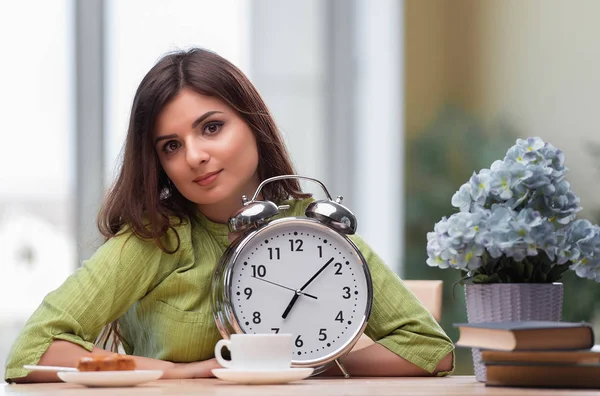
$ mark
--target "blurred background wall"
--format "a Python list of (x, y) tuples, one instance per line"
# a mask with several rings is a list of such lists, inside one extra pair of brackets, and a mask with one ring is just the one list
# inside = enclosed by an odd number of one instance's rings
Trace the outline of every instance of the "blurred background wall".
[[(564, 151), (570, 172), (567, 177), (585, 209), (579, 214), (597, 223), (600, 208), (598, 175), (600, 133), (596, 117), (600, 84), (600, 26), (594, 21), (600, 10), (600, 2), (592, 0), (496, 0), (488, 1), (466, 0), (405, 0), (405, 141), (407, 157), (406, 166), (406, 244), (404, 274), (406, 278), (444, 279), (444, 316), (441, 324), (455, 341), (459, 335), (451, 323), (466, 321), (462, 288), (453, 286), (460, 278), (459, 274), (421, 266), (425, 258), (426, 234), (441, 217), (454, 213), (449, 200), (461, 184), (467, 181), (473, 171), (489, 167), (494, 160), (502, 159), (506, 150), (519, 137), (538, 136)], [(570, 270), (564, 277), (565, 291), (564, 320), (597, 322), (600, 291), (596, 283), (576, 278)], [(457, 373), (471, 373), (469, 350), (457, 349)]]
[[(334, 195), (341, 194), (359, 219), (359, 232), (398, 274), (407, 279), (444, 279), (443, 328), (456, 340), (453, 323), (466, 320), (462, 288), (453, 286), (461, 274), (426, 267), (426, 234), (440, 218), (453, 212), (449, 198), (476, 171), (503, 157), (507, 148), (519, 137), (539, 136), (565, 151), (572, 187), (580, 195), (585, 216), (598, 221), (598, 171), (599, 157), (595, 99), (600, 88), (600, 27), (593, 18), (600, 14), (600, 3), (593, 0), (309, 0), (300, 2), (289, 0), (177, 0), (166, 2), (155, 0), (27, 0), (19, 2), (0, 2), (0, 88), (0, 138), (5, 148), (0, 158), (0, 361), (4, 359), (17, 332), (45, 295), (72, 273), (101, 243), (93, 222), (103, 194), (116, 174), (133, 94), (144, 74), (164, 52), (198, 46), (214, 50), (241, 68), (254, 82), (274, 114), (300, 173), (320, 178)], [(598, 321), (596, 313), (600, 295), (596, 284), (566, 276), (564, 319)], [(471, 373), (469, 350), (457, 350), (457, 373)], [(304, 184), (309, 191), (320, 194), (314, 185)]]
[(559, 0), (498, 0), (494, 1), (460, 0), (405, 0), (406, 48), (406, 133), (411, 136), (424, 130), (446, 104), (451, 103), (487, 123), (502, 118), (514, 125), (523, 136), (540, 136), (565, 152), (570, 172), (570, 178), (582, 200), (586, 216), (598, 204), (594, 197), (600, 193), (596, 174), (597, 156), (591, 155), (589, 143), (597, 144), (600, 139), (597, 123), (591, 122), (597, 110), (600, 85), (600, 47), (598, 40), (600, 28), (594, 21), (600, 10), (600, 3), (594, 0), (563, 1)]

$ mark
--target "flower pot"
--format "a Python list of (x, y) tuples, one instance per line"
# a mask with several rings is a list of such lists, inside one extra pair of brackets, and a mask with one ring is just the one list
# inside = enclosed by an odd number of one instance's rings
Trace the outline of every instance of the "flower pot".
[[(465, 285), (467, 316), (469, 323), (532, 320), (559, 321), (562, 319), (563, 289), (563, 283), (498, 283), (494, 284), (471, 284)], [(486, 378), (485, 366), (481, 361), (481, 351), (473, 347), (472, 351), (475, 375), (478, 381), (485, 382)]]

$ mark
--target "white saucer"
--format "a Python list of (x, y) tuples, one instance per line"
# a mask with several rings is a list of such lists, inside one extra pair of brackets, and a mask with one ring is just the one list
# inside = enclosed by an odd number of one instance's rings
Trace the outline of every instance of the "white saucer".
[(108, 371), (86, 372), (57, 372), (58, 377), (65, 382), (77, 384), (92, 387), (117, 387), (134, 386), (146, 382), (158, 379), (162, 376), (163, 370), (126, 370), (124, 371)]
[(270, 384), (280, 384), (304, 379), (312, 374), (314, 368), (292, 368), (280, 370), (246, 370), (222, 368), (220, 369), (213, 369), (212, 371), (215, 376), (223, 380), (235, 382), (241, 384), (259, 384), (263, 385)]

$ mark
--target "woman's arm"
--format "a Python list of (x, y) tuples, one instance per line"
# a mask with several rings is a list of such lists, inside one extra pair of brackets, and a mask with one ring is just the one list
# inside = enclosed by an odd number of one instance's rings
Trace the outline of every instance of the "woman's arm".
[[(209, 377), (213, 376), (211, 371), (212, 369), (221, 367), (215, 359), (200, 362), (188, 363), (174, 363), (150, 358), (134, 356), (137, 364), (137, 369), (146, 370), (163, 370), (164, 372), (161, 379), (185, 379)], [(91, 353), (77, 344), (61, 340), (55, 340), (42, 356), (38, 364), (48, 366), (76, 367), (80, 358), (86, 356), (102, 356), (110, 355), (113, 353), (103, 349), (95, 347)], [(52, 372), (33, 371), (24, 377), (13, 379), (17, 383), (46, 382), (56, 382), (60, 381), (56, 373)]]
[[(378, 343), (375, 343), (367, 347), (350, 353), (342, 360), (344, 367), (351, 376), (367, 377), (390, 376), (426, 376), (435, 375), (439, 372), (446, 372), (452, 370), (453, 356), (453, 352), (451, 352), (442, 359), (437, 366), (434, 372), (430, 373), (397, 355)], [(322, 374), (325, 376), (338, 376), (342, 374), (336, 364)]]
[[(30, 317), (14, 342), (6, 361), (5, 380), (11, 382), (23, 377), (32, 378), (44, 378), (41, 373), (32, 374), (22, 366), (39, 364), (42, 356), (48, 357), (44, 364), (64, 364), (72, 366), (76, 365), (78, 358), (96, 351), (94, 344), (103, 327), (120, 317), (136, 302), (177, 266), (183, 254), (183, 249), (172, 255), (167, 254), (160, 250), (153, 241), (143, 240), (128, 233), (123, 233), (110, 239), (97, 250), (95, 254), (71, 275), (65, 281), (60, 287), (47, 295), (38, 308)], [(57, 341), (65, 341), (78, 346), (77, 352), (68, 351), (67, 356), (63, 357), (51, 351), (46, 354), (49, 347), (66, 345)]]
[(453, 343), (433, 317), (393, 271), (387, 266), (360, 237), (355, 235), (351, 239), (355, 242), (368, 263), (373, 283), (373, 307), (364, 333), (377, 343), (362, 350), (350, 353), (343, 361), (350, 366), (349, 370), (355, 369), (355, 375), (395, 375), (406, 376), (431, 374), (444, 375), (449, 374), (453, 369)]

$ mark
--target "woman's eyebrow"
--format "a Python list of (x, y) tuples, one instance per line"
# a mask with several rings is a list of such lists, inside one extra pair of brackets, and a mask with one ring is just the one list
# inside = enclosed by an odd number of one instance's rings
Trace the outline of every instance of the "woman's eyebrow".
[(224, 113), (221, 111), (208, 111), (193, 122), (191, 126), (193, 130), (198, 124), (199, 124), (211, 115), (219, 113)]
[(175, 134), (169, 134), (171, 135), (166, 135), (160, 136), (155, 139), (155, 145), (162, 140), (171, 139), (171, 138), (175, 138), (178, 136)]
[[(198, 124), (199, 124), (207, 118), (214, 114), (221, 114), (224, 112), (220, 111), (210, 111), (205, 113), (199, 117), (193, 122), (191, 126), (193, 130)], [(155, 140), (155, 144), (156, 144), (162, 140), (174, 138), (178, 138), (177, 134), (169, 134), (171, 135), (166, 135), (157, 137)]]

